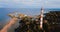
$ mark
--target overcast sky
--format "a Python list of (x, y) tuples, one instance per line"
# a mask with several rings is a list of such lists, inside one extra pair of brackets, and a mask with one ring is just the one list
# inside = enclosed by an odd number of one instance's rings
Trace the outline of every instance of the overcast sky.
[(60, 8), (60, 0), (0, 0), (0, 8), (41, 8), (41, 6), (44, 6), (46, 8)]

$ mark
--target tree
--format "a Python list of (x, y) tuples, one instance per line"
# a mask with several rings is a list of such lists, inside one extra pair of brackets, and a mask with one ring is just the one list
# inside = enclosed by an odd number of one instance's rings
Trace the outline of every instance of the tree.
[(60, 11), (51, 11), (48, 13), (46, 13), (44, 18), (48, 20), (49, 23), (54, 23), (52, 22), (56, 23), (60, 23), (60, 19), (59, 21), (60, 17)]
[[(25, 18), (21, 18), (23, 19), (18, 22), (20, 23), (19, 28), (18, 26), (15, 30), (15, 32), (38, 32), (39, 30), (39, 28), (37, 26), (40, 24), (36, 24), (36, 21), (31, 19), (34, 19), (29, 17), (23, 17)], [(39, 22), (38, 21), (38, 23), (39, 23)]]
[(50, 23), (51, 30), (49, 31), (54, 32), (60, 32), (60, 11), (51, 11), (47, 13), (46, 12), (44, 19), (48, 20), (49, 25)]

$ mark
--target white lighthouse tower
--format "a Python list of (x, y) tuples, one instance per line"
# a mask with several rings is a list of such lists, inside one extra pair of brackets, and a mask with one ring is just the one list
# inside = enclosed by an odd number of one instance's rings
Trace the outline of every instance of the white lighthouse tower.
[(42, 6), (40, 16), (40, 29), (43, 29), (43, 12), (44, 10)]

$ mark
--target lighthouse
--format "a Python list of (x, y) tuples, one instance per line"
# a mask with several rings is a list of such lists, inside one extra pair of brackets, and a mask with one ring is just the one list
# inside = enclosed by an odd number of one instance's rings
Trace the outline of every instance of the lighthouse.
[(43, 12), (44, 10), (42, 6), (40, 16), (40, 29), (43, 29)]

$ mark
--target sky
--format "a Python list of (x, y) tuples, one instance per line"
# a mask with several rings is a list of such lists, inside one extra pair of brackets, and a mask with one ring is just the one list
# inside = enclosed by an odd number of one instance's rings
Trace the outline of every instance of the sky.
[[(10, 12), (12, 12), (13, 10), (16, 11), (14, 10), (19, 11), (21, 11), (19, 12), (31, 15), (40, 14), (40, 9), (43, 5), (44, 8), (60, 8), (60, 0), (0, 0), (0, 26), (2, 24), (3, 26), (3, 22), (6, 23), (8, 20), (7, 16), (9, 15), (6, 15)], [(26, 10), (22, 9), (23, 10), (19, 9), (8, 9), (9, 8), (40, 8), (38, 9), (29, 9), (27, 13)], [(5, 9), (6, 7), (7, 9)], [(2, 8), (3, 8), (3, 9), (2, 10)], [(6, 20), (7, 20), (7, 21), (6, 22)], [(4, 24), (4, 25), (5, 25), (6, 24)]]
[(60, 0), (0, 0), (0, 8), (41, 8), (43, 6), (46, 8), (60, 8)]

